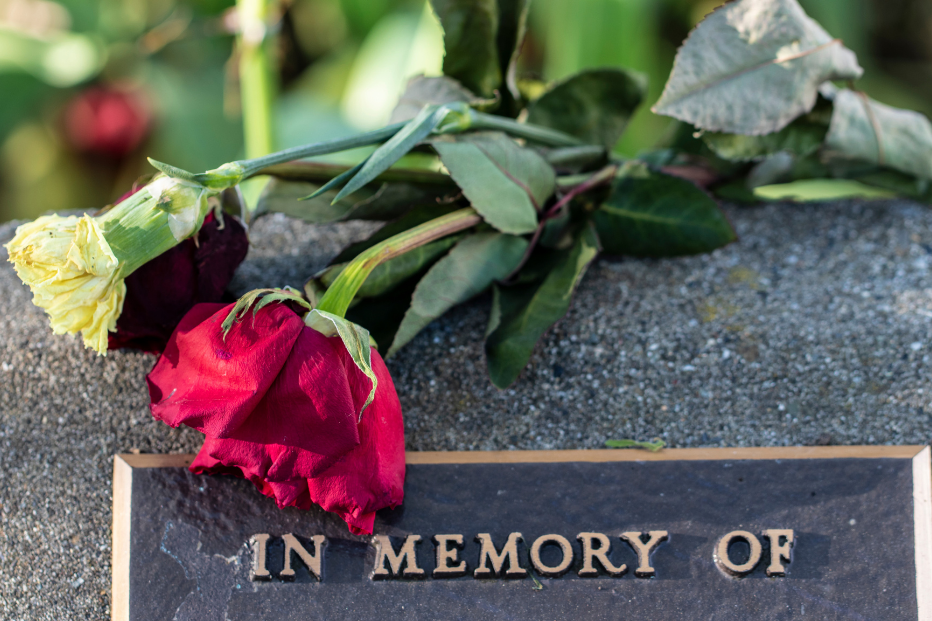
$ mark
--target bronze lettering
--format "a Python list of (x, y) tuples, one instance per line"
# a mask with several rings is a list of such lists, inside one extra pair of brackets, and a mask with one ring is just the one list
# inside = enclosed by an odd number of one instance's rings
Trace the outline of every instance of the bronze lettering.
[[(596, 559), (611, 576), (621, 576), (627, 571), (627, 567), (625, 563), (619, 567), (615, 567), (608, 559), (607, 555), (611, 545), (608, 537), (601, 533), (588, 532), (578, 533), (577, 539), (582, 543), (583, 563), (583, 567), (578, 571), (578, 575), (582, 577), (592, 577), (598, 575), (598, 571), (594, 566), (593, 560)], [(599, 541), (599, 546), (594, 548), (593, 544), (594, 541)]]
[[(519, 565), (517, 543), (522, 540), (522, 534), (518, 532), (509, 533), (508, 538), (500, 554), (496, 549), (489, 533), (479, 533), (474, 540), (481, 545), (478, 567), (473, 574), (475, 578), (482, 578), (496, 576), (502, 576), (502, 570), (506, 556), (508, 560), (508, 568), (505, 572), (503, 577), (522, 577), (527, 575), (527, 571)], [(491, 569), (486, 565), (491, 562)]]
[[(770, 564), (766, 569), (766, 576), (785, 576), (786, 570), (780, 560), (785, 560), (791, 563), (791, 549), (794, 544), (794, 531), (791, 529), (768, 529), (762, 531), (762, 536), (767, 537), (770, 542)], [(783, 543), (779, 543), (782, 537)]]
[(323, 549), (327, 542), (326, 537), (321, 535), (315, 535), (311, 537), (316, 553), (312, 556), (297, 539), (293, 534), (286, 534), (282, 537), (285, 544), (284, 561), (284, 567), (278, 576), (283, 580), (293, 580), (295, 576), (295, 572), (291, 565), (292, 556), (292, 552), (295, 552), (308, 569), (318, 581), (321, 579), (321, 564), (323, 553)]
[[(451, 562), (456, 562), (459, 550), (463, 549), (463, 536), (460, 534), (448, 534), (446, 535), (436, 535), (432, 538), (436, 546), (436, 566), (432, 573), (433, 577), (458, 577), (466, 574), (466, 561), (461, 561), (453, 566), (448, 565)], [(452, 542), (453, 548), (448, 547)]]
[[(573, 551), (570, 542), (563, 536), (556, 534), (546, 534), (536, 539), (532, 545), (530, 551), (530, 559), (535, 569), (544, 576), (557, 577), (566, 572), (570, 567), (573, 561)], [(560, 563), (554, 566), (549, 566), (544, 564), (541, 559), (540, 554), (542, 547), (549, 543), (553, 543), (558, 545), (561, 550), (563, 557)]]
[(253, 548), (253, 567), (249, 578), (254, 581), (267, 581), (271, 579), (271, 575), (267, 568), (267, 543), (270, 537), (270, 534), (256, 534), (251, 537), (250, 542)]
[[(761, 543), (751, 532), (737, 530), (726, 534), (718, 543), (715, 549), (713, 557), (716, 564), (724, 573), (737, 577), (742, 576), (752, 571), (760, 561), (761, 555)], [(741, 539), (747, 542), (750, 548), (749, 558), (745, 563), (738, 565), (732, 562), (729, 556), (729, 545), (736, 539)]]
[(646, 543), (641, 539), (642, 532), (626, 532), (621, 535), (621, 538), (631, 545), (636, 552), (638, 557), (638, 566), (634, 572), (636, 576), (644, 578), (655, 576), (655, 570), (650, 563), (650, 556), (654, 549), (661, 543), (669, 539), (668, 531), (648, 531), (648, 540)]
[[(418, 535), (408, 535), (399, 552), (395, 553), (389, 537), (385, 535), (377, 535), (373, 538), (376, 545), (376, 560), (371, 579), (383, 579), (393, 576), (414, 577), (423, 577), (425, 572), (417, 566), (415, 546), (422, 538)], [(386, 559), (390, 566), (391, 572), (384, 567)], [(401, 572), (401, 567), (403, 560), (406, 568)]]

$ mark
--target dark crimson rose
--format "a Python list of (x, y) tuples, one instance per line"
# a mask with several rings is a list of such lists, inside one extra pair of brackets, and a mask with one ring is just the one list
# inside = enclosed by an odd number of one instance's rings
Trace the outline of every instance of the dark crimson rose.
[(151, 117), (148, 107), (139, 93), (108, 87), (97, 86), (88, 88), (77, 95), (68, 103), (64, 115), (66, 135), (73, 146), (79, 151), (93, 153), (117, 158), (125, 156), (135, 150), (147, 135)]
[(370, 380), (360, 371), (339, 337), (328, 337), (305, 325), (300, 316), (285, 303), (271, 303), (254, 314), (252, 310), (223, 337), (221, 324), (235, 305), (198, 304), (181, 321), (148, 379), (152, 416), (174, 427), (184, 424), (205, 433), (205, 441), (190, 469), (196, 473), (234, 474), (251, 480), (262, 493), (276, 500), (279, 507), (293, 506), (307, 510), (314, 503), (341, 516), (354, 534), (372, 533), (375, 511), (402, 503), (405, 466), (402, 410), (387, 368), (376, 350), (371, 350), (371, 364), (378, 381), (374, 401), (358, 417), (372, 386)]
[(223, 228), (211, 212), (206, 218), (200, 232), (142, 266), (125, 279), (126, 293), (122, 312), (116, 323), (117, 331), (109, 334), (108, 349), (125, 347), (139, 349), (153, 353), (161, 353), (177, 324), (195, 304), (205, 302), (219, 302), (236, 269), (246, 256), (248, 249), (248, 240), (245, 229), (233, 216), (223, 216)]

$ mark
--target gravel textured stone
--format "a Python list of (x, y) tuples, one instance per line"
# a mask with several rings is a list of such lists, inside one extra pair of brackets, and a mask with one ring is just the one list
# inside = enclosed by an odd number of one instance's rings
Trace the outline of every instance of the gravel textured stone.
[[(925, 444), (932, 436), (932, 209), (914, 203), (891, 202), (802, 205), (778, 204), (728, 210), (742, 241), (706, 256), (667, 260), (600, 259), (590, 270), (567, 317), (542, 339), (527, 370), (510, 390), (498, 391), (486, 380), (482, 343), (489, 298), (474, 300), (433, 323), (389, 364), (405, 413), (409, 450), (591, 448), (611, 438), (664, 439), (670, 446), (737, 446), (827, 444)], [(99, 359), (71, 337), (55, 337), (7, 262), (0, 266), (0, 454), (0, 618), (5, 619), (109, 619), (111, 455), (121, 452), (194, 452), (199, 447), (199, 434), (154, 422), (148, 414), (145, 376), (155, 358), (138, 352), (117, 351)], [(310, 226), (278, 215), (261, 219), (250, 232), (254, 246), (231, 286), (237, 294), (258, 286), (299, 285), (345, 243), (365, 235), (372, 225)], [(0, 225), (0, 244), (12, 237), (13, 225)]]

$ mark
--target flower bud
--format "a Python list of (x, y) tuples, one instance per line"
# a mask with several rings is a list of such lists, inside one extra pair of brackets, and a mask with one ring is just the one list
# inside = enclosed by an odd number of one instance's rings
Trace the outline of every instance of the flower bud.
[(19, 278), (32, 289), (35, 304), (46, 311), (56, 334), (81, 332), (86, 347), (92, 348), (102, 355), (108, 350), (108, 332), (115, 331), (126, 293), (124, 278), (143, 265), (197, 232), (209, 210), (208, 199), (220, 191), (194, 182), (160, 175), (140, 191), (125, 199), (101, 216), (61, 217), (56, 215), (44, 216), (18, 228), (15, 236), (6, 246)]
[(121, 312), (125, 295), (125, 286), (120, 273), (120, 261), (113, 252), (95, 220), (87, 216), (82, 217), (49, 215), (18, 228), (15, 237), (6, 246), (17, 273), (21, 279), (33, 292), (35, 304), (46, 311), (50, 318), (53, 331), (57, 334), (82, 332), (85, 346), (102, 353), (106, 352), (108, 331), (115, 330), (116, 320)]

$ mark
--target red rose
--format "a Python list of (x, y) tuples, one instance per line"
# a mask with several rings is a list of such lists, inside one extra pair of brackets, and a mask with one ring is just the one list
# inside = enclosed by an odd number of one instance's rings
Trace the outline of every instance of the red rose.
[(339, 337), (327, 337), (307, 326), (287, 304), (271, 303), (233, 326), (224, 339), (221, 325), (235, 305), (198, 304), (181, 321), (148, 379), (152, 415), (174, 427), (183, 423), (206, 434), (205, 442), (190, 469), (194, 472), (236, 474), (251, 480), (262, 493), (275, 499), (280, 507), (291, 506), (308, 509), (312, 502), (341, 515), (353, 533), (372, 533), (375, 511), (402, 503), (405, 462), (401, 409), (391, 378), (380, 356), (373, 348), (370, 362), (378, 380), (374, 401), (358, 417), (372, 386), (368, 377), (358, 368)]
[(212, 213), (207, 215), (200, 232), (142, 266), (125, 279), (126, 293), (122, 312), (117, 321), (115, 333), (109, 333), (108, 349), (127, 347), (160, 354), (181, 318), (196, 304), (203, 302), (219, 302), (236, 269), (244, 259), (248, 250), (248, 238), (244, 228), (234, 217), (224, 216), (222, 229)]

